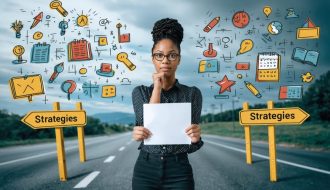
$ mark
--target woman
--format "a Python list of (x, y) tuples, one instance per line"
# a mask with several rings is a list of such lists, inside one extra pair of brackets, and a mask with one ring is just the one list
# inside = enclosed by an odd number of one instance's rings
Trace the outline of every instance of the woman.
[[(142, 141), (139, 147), (140, 153), (135, 165), (134, 170), (132, 184), (132, 188), (137, 190), (152, 189), (171, 189), (190, 190), (194, 189), (194, 182), (192, 170), (187, 154), (197, 151), (203, 145), (199, 124), (202, 105), (202, 96), (200, 90), (195, 87), (189, 87), (179, 83), (175, 76), (176, 70), (181, 58), (180, 54), (181, 50), (180, 47), (183, 37), (183, 29), (177, 20), (166, 18), (156, 22), (153, 28), (152, 34), (154, 43), (152, 49), (152, 61), (155, 67), (156, 73), (153, 74), (153, 84), (149, 87), (141, 85), (135, 88), (132, 93), (132, 100), (136, 118), (136, 125), (133, 131), (133, 138), (137, 141)], [(150, 137), (151, 133), (148, 129), (143, 127), (143, 104), (154, 103), (177, 103), (180, 102), (190, 102), (192, 107), (192, 124), (186, 128), (186, 133), (191, 139), (191, 145), (144, 145), (143, 140)]]

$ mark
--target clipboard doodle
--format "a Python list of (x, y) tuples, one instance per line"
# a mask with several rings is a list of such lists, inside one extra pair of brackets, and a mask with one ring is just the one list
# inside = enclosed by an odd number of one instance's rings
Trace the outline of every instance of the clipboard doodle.
[(11, 89), (12, 95), (14, 99), (27, 98), (28, 98), (29, 102), (33, 101), (32, 100), (32, 96), (45, 94), (44, 93), (44, 87), (42, 78), (43, 77), (39, 74), (35, 75), (29, 75), (23, 76), (13, 77), (9, 80), (9, 84)]
[(92, 54), (91, 45), (87, 40), (83, 39), (79, 40), (75, 40), (69, 43), (68, 46), (68, 61), (81, 61), (92, 60), (93, 58)]
[(31, 63), (48, 63), (49, 61), (50, 48), (50, 44), (48, 44), (45, 42), (43, 43), (34, 44), (31, 53)]

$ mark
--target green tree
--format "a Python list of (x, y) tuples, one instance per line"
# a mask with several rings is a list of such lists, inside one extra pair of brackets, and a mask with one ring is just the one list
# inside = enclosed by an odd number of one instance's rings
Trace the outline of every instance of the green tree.
[(330, 71), (329, 71), (324, 74), (312, 84), (310, 85), (308, 89), (304, 95), (302, 104), (303, 104), (304, 109), (310, 114), (313, 120), (317, 120), (330, 121), (330, 113), (329, 115), (330, 109)]

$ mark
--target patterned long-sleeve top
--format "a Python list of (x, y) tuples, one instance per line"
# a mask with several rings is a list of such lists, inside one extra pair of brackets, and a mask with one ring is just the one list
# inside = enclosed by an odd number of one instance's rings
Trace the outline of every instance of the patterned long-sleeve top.
[[(197, 87), (189, 87), (185, 85), (181, 84), (176, 79), (175, 85), (170, 89), (166, 91), (162, 90), (160, 102), (163, 103), (191, 103), (191, 117), (192, 124), (199, 124), (200, 120), (202, 105), (202, 95), (200, 91)], [(146, 145), (142, 142), (138, 148), (150, 153), (159, 154), (167, 154), (190, 153), (195, 152), (203, 146), (203, 142), (200, 138), (200, 141), (196, 143), (192, 143), (189, 145)], [(148, 104), (150, 100), (152, 94), (153, 88), (153, 84), (148, 87), (143, 85), (135, 87), (132, 93), (132, 100), (136, 119), (135, 124), (137, 126), (144, 126), (143, 113), (143, 104)]]

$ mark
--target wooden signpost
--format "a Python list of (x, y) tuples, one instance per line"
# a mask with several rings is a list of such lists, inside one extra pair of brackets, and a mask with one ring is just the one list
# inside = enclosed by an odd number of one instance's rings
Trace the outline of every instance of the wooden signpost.
[(251, 125), (267, 125), (268, 127), (269, 156), (270, 168), (270, 181), (275, 182), (277, 181), (276, 158), (276, 146), (275, 125), (299, 125), (303, 123), (310, 115), (301, 109), (297, 107), (287, 108), (274, 108), (274, 104), (273, 101), (267, 101), (267, 109), (250, 109), (247, 102), (243, 103), (243, 110), (239, 114), (240, 123), (244, 128), (245, 133), (246, 153), (246, 160), (247, 164), (252, 164), (252, 159), (251, 136)]
[(65, 152), (63, 131), (63, 127), (77, 127), (79, 148), (80, 162), (85, 162), (86, 160), (85, 146), (84, 137), (84, 128), (87, 123), (87, 119), (86, 112), (82, 108), (82, 103), (80, 102), (76, 103), (76, 110), (72, 111), (61, 111), (59, 102), (54, 102), (53, 107), (54, 111), (33, 111), (28, 113), (21, 121), (27, 125), (34, 129), (55, 128), (56, 141), (58, 162), (59, 176), (61, 181), (67, 181), (67, 174)]

